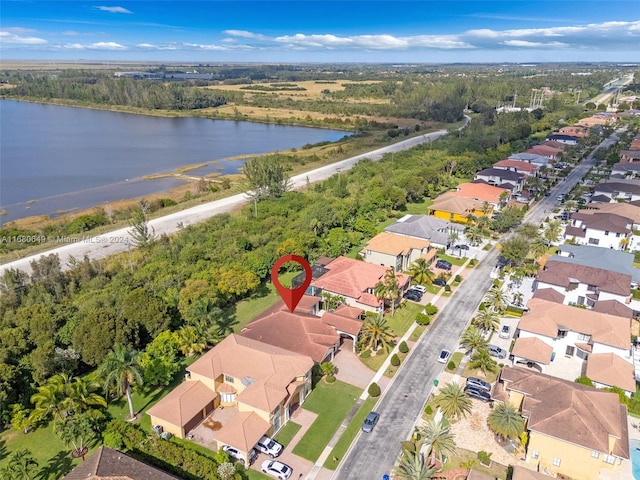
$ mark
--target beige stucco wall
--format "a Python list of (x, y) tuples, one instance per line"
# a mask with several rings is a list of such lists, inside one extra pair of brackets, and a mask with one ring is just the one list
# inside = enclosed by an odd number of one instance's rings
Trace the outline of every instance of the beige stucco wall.
[(163, 427), (163, 431), (169, 432), (175, 436), (181, 438), (185, 438), (185, 434), (183, 429), (176, 425), (167, 422), (157, 417), (150, 415), (151, 425), (159, 425)]

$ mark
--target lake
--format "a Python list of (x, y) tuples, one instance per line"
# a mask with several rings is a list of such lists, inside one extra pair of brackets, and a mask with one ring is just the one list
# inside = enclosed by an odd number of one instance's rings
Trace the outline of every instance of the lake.
[(2, 223), (28, 216), (44, 214), (54, 216), (58, 212), (82, 209), (107, 202), (166, 191), (185, 182), (173, 177), (142, 181), (144, 175), (172, 172), (183, 166), (218, 161), (213, 165), (192, 172), (196, 175), (210, 173), (237, 173), (243, 161), (226, 159), (236, 156), (281, 151), (319, 142), (339, 140), (348, 132), (323, 129), (197, 118), (164, 118), (107, 111), (5, 100), (0, 100), (0, 210), (7, 211), (0, 219)]

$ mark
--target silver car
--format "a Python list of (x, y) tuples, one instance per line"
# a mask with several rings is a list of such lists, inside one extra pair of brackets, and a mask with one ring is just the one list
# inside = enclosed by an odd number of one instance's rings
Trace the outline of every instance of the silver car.
[(502, 359), (506, 358), (508, 353), (507, 351), (495, 345), (489, 345), (488, 348), (488, 353), (492, 356)]
[(376, 424), (380, 416), (378, 412), (373, 411), (368, 414), (368, 415), (364, 421), (362, 427), (362, 431), (366, 433), (371, 433)]

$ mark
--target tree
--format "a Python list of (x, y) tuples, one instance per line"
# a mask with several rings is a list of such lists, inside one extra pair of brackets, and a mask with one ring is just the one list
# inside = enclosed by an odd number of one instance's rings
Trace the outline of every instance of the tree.
[(471, 358), (471, 360), (469, 363), (469, 367), (473, 369), (479, 369), (486, 377), (489, 372), (496, 372), (498, 368), (497, 362), (490, 356), (489, 352), (485, 349), (480, 349), (475, 352)]
[(147, 345), (145, 351), (141, 354), (140, 363), (144, 370), (144, 383), (147, 385), (168, 385), (179, 368), (177, 360), (178, 342), (176, 334), (166, 329), (158, 335), (151, 343)]
[(6, 468), (0, 469), (0, 477), (12, 480), (33, 480), (37, 478), (39, 465), (34, 458), (30, 450), (26, 449), (22, 449), (14, 452), (9, 458), (5, 467)]
[(524, 430), (524, 420), (514, 406), (506, 402), (504, 403), (500, 403), (493, 409), (491, 411), (488, 417), (488, 424), (492, 431), (504, 438), (518, 439), (520, 435)]
[(456, 242), (459, 240), (460, 236), (458, 230), (454, 229), (451, 229), (449, 233), (447, 241), (448, 241), (448, 245), (447, 246), (453, 251)]
[(487, 348), (488, 342), (485, 338), (484, 334), (476, 327), (473, 325), (466, 329), (461, 338), (460, 344), (466, 349), (472, 353), (475, 350), (483, 348)]
[(400, 297), (401, 293), (397, 280), (394, 267), (389, 267), (386, 271), (382, 281), (377, 283), (374, 289), (374, 294), (384, 307), (385, 304), (390, 304), (392, 309), (392, 317), (394, 316), (396, 303)]
[(512, 265), (521, 263), (525, 258), (529, 251), (529, 244), (528, 240), (519, 236), (509, 239), (502, 243), (501, 255)]
[(139, 363), (140, 359), (139, 353), (134, 350), (129, 350), (118, 343), (114, 348), (106, 357), (98, 369), (98, 377), (104, 379), (105, 390), (109, 391), (113, 387), (116, 391), (118, 395), (126, 395), (129, 406), (130, 418), (135, 418), (131, 393), (132, 384), (142, 385), (144, 381), (143, 370)]
[(393, 475), (396, 480), (430, 480), (437, 472), (435, 468), (428, 464), (423, 456), (420, 452), (412, 451), (406, 451), (401, 456), (398, 465), (393, 467)]
[(88, 445), (98, 437), (90, 418), (85, 414), (78, 414), (55, 421), (54, 423), (54, 431), (67, 446), (73, 445), (73, 457), (82, 457), (83, 461), (88, 450)]
[(68, 411), (68, 387), (70, 380), (66, 373), (52, 376), (45, 385), (38, 387), (38, 391), (32, 395), (30, 401), (35, 406), (30, 418), (34, 421), (45, 421), (52, 417), (55, 419), (60, 419), (64, 417)]
[(547, 224), (544, 230), (544, 239), (550, 244), (558, 239), (558, 238), (562, 232), (562, 225), (560, 220), (550, 220)]
[(150, 204), (143, 200), (138, 203), (138, 208), (135, 210), (130, 222), (132, 227), (128, 232), (132, 238), (132, 242), (135, 246), (142, 247), (146, 246), (155, 240), (155, 229), (148, 224), (148, 213), (150, 209)]
[(493, 330), (495, 330), (499, 327), (500, 323), (500, 319), (496, 312), (490, 309), (484, 309), (480, 310), (472, 320), (471, 324), (479, 329), (486, 334)]
[(384, 317), (375, 315), (377, 316), (368, 316), (363, 325), (360, 334), (360, 341), (365, 348), (370, 348), (375, 351), (379, 348), (383, 348), (388, 351), (390, 350), (395, 339), (395, 335)]
[(257, 216), (257, 202), (269, 198), (279, 198), (290, 189), (291, 185), (284, 165), (281, 161), (279, 155), (265, 155), (248, 160), (243, 165), (242, 170), (247, 179), (248, 190), (250, 190), (249, 195), (255, 202)]
[[(432, 418), (422, 426), (419, 431), (423, 438), (425, 444), (429, 445), (430, 453), (430, 464), (434, 464), (436, 459), (444, 463), (444, 457), (455, 455), (456, 445), (454, 439), (454, 435), (450, 432), (450, 428), (446, 420), (441, 419), (437, 422)], [(469, 411), (472, 409), (469, 406)]]
[(454, 382), (452, 382), (447, 384), (443, 387), (435, 398), (435, 404), (447, 418), (457, 419), (471, 412), (472, 408), (472, 401), (460, 385)]
[(68, 405), (71, 412), (78, 413), (86, 412), (94, 407), (107, 407), (107, 403), (104, 397), (96, 393), (100, 388), (100, 383), (84, 378), (76, 378), (68, 384), (67, 394), (68, 396)]
[(320, 364), (320, 368), (323, 376), (332, 375), (334, 374), (336, 370), (336, 366), (331, 362), (323, 362)]
[(529, 250), (535, 259), (538, 259), (547, 252), (548, 248), (548, 244), (547, 240), (543, 237), (539, 235), (533, 237), (529, 245)]
[(431, 270), (429, 265), (424, 258), (419, 258), (409, 267), (409, 273), (412, 278), (413, 283), (421, 285), (427, 285), (431, 284), (436, 277), (436, 273)]
[(494, 285), (487, 291), (483, 299), (483, 302), (489, 305), (489, 306), (493, 312), (502, 312), (508, 303), (508, 299), (507, 294), (503, 291), (499, 285)]

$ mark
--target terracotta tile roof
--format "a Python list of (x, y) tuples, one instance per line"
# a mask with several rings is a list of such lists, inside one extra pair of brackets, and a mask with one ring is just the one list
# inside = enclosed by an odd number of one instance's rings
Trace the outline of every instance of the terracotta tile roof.
[(413, 249), (423, 250), (429, 248), (430, 244), (429, 240), (422, 240), (410, 237), (398, 235), (388, 232), (381, 232), (366, 243), (364, 250), (370, 250), (396, 256), (399, 255), (406, 255)]
[(508, 190), (498, 187), (486, 184), (487, 183), (474, 183), (468, 182), (459, 184), (456, 192), (451, 192), (453, 195), (465, 197), (485, 202), (496, 204), (500, 203), (500, 195), (505, 192), (509, 193)]
[[(547, 140), (545, 141), (540, 143), (539, 145), (541, 146), (545, 146), (555, 148), (561, 150), (559, 151), (563, 151), (567, 148), (567, 144), (552, 140)], [(571, 135), (567, 135), (557, 134), (562, 136), (559, 138), (568, 137), (572, 137)]]
[(582, 230), (584, 229), (580, 227), (567, 226), (565, 229), (564, 236), (566, 238), (576, 237), (577, 238), (584, 238), (586, 235), (586, 230)]
[(242, 336), (284, 349), (293, 352), (310, 357), (316, 362), (323, 361), (332, 347), (339, 341), (339, 336), (334, 329), (327, 325), (318, 317), (297, 312), (291, 313), (287, 310), (281, 310), (255, 320), (247, 325), (241, 332)]
[(286, 387), (299, 376), (304, 376), (312, 367), (314, 363), (310, 357), (301, 355), (261, 342), (235, 334), (231, 334), (186, 369), (190, 372), (195, 373), (215, 380), (222, 375), (228, 375), (241, 380), (253, 381), (237, 398), (238, 402), (247, 404), (264, 411), (270, 412), (288, 396)]
[(513, 465), (513, 471), (512, 480), (548, 480), (553, 477), (548, 476), (541, 473), (537, 472), (518, 465)]
[(547, 157), (551, 157), (555, 156), (562, 151), (562, 150), (548, 146), (538, 145), (530, 148), (525, 151), (527, 153), (531, 153)]
[(564, 295), (556, 290), (552, 288), (538, 288), (534, 293), (532, 298), (535, 298), (562, 304), (564, 301)]
[[(529, 431), (537, 432), (600, 452), (617, 456), (629, 460), (629, 450), (626, 406), (620, 404), (618, 394), (607, 392), (519, 367), (505, 367), (501, 373), (501, 381), (504, 381), (507, 389), (523, 393), (525, 397), (522, 407), (522, 415), (528, 418), (527, 427)], [(610, 450), (610, 437), (616, 441)]]
[(482, 211), (484, 205), (484, 201), (479, 200), (457, 195), (454, 191), (438, 196), (434, 201), (433, 204), (428, 207), (429, 211), (440, 211), (457, 214), (464, 216), (475, 211)]
[(360, 319), (360, 317), (363, 313), (363, 310), (361, 308), (349, 306), (350, 305), (342, 304), (335, 310), (335, 314), (348, 318), (353, 319)]
[(587, 227), (588, 228), (604, 231), (627, 234), (631, 232), (629, 226), (633, 223), (632, 219), (611, 213), (602, 213), (595, 211), (581, 213), (579, 212), (572, 215), (571, 220), (574, 225), (579, 221), (581, 221), (581, 228)]
[(559, 326), (574, 332), (590, 335), (593, 342), (604, 344), (625, 350), (630, 349), (630, 319), (601, 313), (577, 307), (550, 302), (540, 299), (532, 298), (528, 303), (530, 310), (528, 314), (523, 316), (519, 323), (518, 329), (552, 338), (557, 336)]
[[(373, 295), (366, 293), (368, 289), (372, 289), (383, 279), (387, 269), (386, 267), (352, 259), (345, 257), (339, 257), (324, 267), (329, 271), (312, 282), (312, 286), (337, 294), (355, 299), (364, 304), (374, 306), (381, 304)], [(398, 284), (402, 287), (408, 284), (409, 276), (401, 273), (396, 273)]]
[(199, 413), (204, 410), (205, 406), (212, 403), (217, 394), (200, 381), (185, 381), (180, 384), (153, 406), (147, 410), (147, 414), (164, 420), (171, 424), (183, 427)]
[(629, 392), (635, 393), (636, 389), (635, 374), (633, 364), (612, 353), (602, 353), (598, 354), (589, 354), (587, 361), (587, 366), (586, 375), (595, 382), (610, 386), (615, 386)]
[(517, 338), (511, 353), (515, 356), (534, 361), (546, 365), (550, 364), (551, 355), (553, 350), (552, 347), (536, 337), (530, 337), (526, 338)]
[(575, 279), (584, 284), (593, 285), (605, 292), (623, 296), (630, 296), (631, 275), (619, 273), (603, 269), (559, 261), (552, 259), (547, 262), (544, 270), (538, 272), (537, 277), (538, 282), (543, 282), (548, 284), (555, 285), (565, 288), (569, 286), (570, 279)]
[[(343, 316), (338, 309), (334, 312), (325, 312), (322, 318), (322, 322), (342, 332), (357, 336), (359, 334), (363, 324), (363, 321), (357, 318), (351, 318), (347, 316)], [(359, 311), (362, 312), (361, 308)]]
[(634, 314), (634, 310), (621, 303), (616, 300), (604, 300), (602, 301), (597, 301), (592, 309), (594, 311), (602, 313), (619, 317), (628, 318), (632, 319)]
[(639, 206), (624, 202), (616, 202), (612, 203), (606, 203), (588, 204), (588, 210), (582, 209), (577, 213), (582, 214), (586, 214), (598, 212), (608, 214), (614, 214), (631, 220), (635, 223), (640, 223), (640, 206)]
[(271, 425), (254, 412), (243, 411), (236, 414), (216, 433), (216, 441), (220, 444), (230, 445), (244, 452), (249, 452), (257, 443), (260, 438), (267, 433)]
[(536, 165), (523, 161), (516, 160), (512, 160), (506, 159), (508, 160), (502, 160), (492, 165), (496, 168), (516, 168), (517, 170), (524, 171), (534, 174), (537, 170)]
[(78, 465), (68, 474), (61, 480), (176, 480), (179, 479), (155, 467), (148, 465), (121, 452), (104, 446), (101, 446), (83, 462)]

